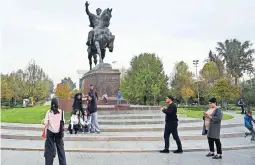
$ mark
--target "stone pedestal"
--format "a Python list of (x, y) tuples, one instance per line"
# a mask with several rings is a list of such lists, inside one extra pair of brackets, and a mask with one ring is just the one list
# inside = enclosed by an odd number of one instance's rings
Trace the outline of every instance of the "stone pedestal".
[(98, 96), (99, 97), (100, 97), (106, 92), (109, 97), (115, 97), (116, 95), (117, 90), (120, 88), (120, 71), (117, 69), (112, 69), (112, 67), (111, 65), (106, 63), (101, 63), (103, 64), (99, 64), (92, 69), (93, 70), (86, 72), (82, 78), (82, 89), (83, 94), (87, 95), (90, 87), (90, 84), (93, 84), (95, 89), (96, 89)]

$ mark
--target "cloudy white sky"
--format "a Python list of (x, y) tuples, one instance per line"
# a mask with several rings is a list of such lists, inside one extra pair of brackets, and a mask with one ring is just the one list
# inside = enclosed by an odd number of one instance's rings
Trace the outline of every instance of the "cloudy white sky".
[[(113, 66), (116, 68), (129, 67), (129, 62), (133, 56), (143, 52), (148, 52), (155, 53), (162, 58), (164, 64), (164, 68), (167, 74), (171, 73), (175, 62), (183, 60), (189, 64), (193, 71), (192, 60), (197, 59), (203, 62), (211, 48), (213, 51), (217, 41), (223, 41), (228, 38), (236, 38), (242, 41), (247, 40), (251, 40), (255, 45), (255, 9), (255, 0), (159, 0), (155, 1), (149, 0), (94, 0), (90, 2), (90, 9), (93, 13), (97, 7), (104, 9), (108, 7), (113, 8), (113, 16), (111, 21), (110, 30), (116, 36), (115, 45), (115, 49), (113, 53), (108, 53), (105, 62), (111, 63), (114, 60), (119, 61)], [(7, 73), (25, 67), (30, 60), (34, 59), (57, 84), (62, 78), (68, 75), (78, 83), (78, 78), (77, 69), (88, 70), (88, 63), (85, 42), (87, 38), (87, 34), (90, 29), (89, 26), (88, 16), (85, 14), (84, 7), (85, 0), (7, 0), (1, 2), (1, 17), (2, 15), (0, 46), (1, 52), (1, 73)]]

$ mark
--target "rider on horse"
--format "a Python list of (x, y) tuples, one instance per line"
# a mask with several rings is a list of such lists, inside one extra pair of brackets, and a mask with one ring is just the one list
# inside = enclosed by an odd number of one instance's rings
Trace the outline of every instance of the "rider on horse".
[(88, 8), (89, 4), (86, 0), (85, 6), (86, 8), (86, 12), (89, 17), (90, 24), (89, 26), (93, 28), (92, 30), (90, 30), (88, 37), (88, 39), (86, 45), (90, 47), (91, 46), (94, 33), (94, 29), (97, 26), (98, 26), (99, 22), (100, 15), (102, 11), (100, 8), (97, 8), (96, 11), (96, 15), (92, 13), (91, 14)]

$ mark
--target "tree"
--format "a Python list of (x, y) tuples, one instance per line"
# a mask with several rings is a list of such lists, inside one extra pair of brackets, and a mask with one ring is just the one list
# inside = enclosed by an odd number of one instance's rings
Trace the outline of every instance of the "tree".
[(26, 81), (28, 89), (28, 93), (29, 97), (33, 97), (37, 101), (44, 99), (47, 97), (48, 91), (50, 86), (49, 83), (49, 79), (48, 77), (40, 66), (36, 64), (34, 60), (31, 60), (28, 65), (26, 69), (25, 68)]
[(181, 94), (184, 99), (186, 103), (187, 106), (189, 104), (187, 103), (189, 98), (193, 96), (194, 96), (195, 93), (194, 92), (191, 88), (187, 87), (183, 87), (181, 91)]
[(188, 69), (188, 65), (183, 61), (180, 62), (176, 63), (174, 69), (172, 78), (170, 83), (172, 88), (175, 89), (177, 96), (177, 97), (180, 101), (183, 97), (182, 89), (187, 88), (194, 90), (195, 82), (193, 78), (192, 79), (193, 74)]
[(214, 85), (212, 86), (211, 91), (212, 96), (219, 98), (222, 102), (226, 100), (228, 100), (235, 99), (239, 94), (239, 88), (237, 87), (232, 83), (230, 78), (226, 77), (227, 78), (222, 78), (216, 81)]
[(206, 83), (211, 84), (213, 84), (215, 80), (219, 79), (220, 77), (220, 73), (218, 71), (216, 63), (211, 61), (212, 62), (208, 62), (205, 64), (200, 72), (201, 76), (206, 82)]
[(57, 84), (57, 86), (55, 90), (55, 95), (59, 98), (67, 99), (70, 98), (70, 90), (68, 85), (66, 84), (65, 84), (59, 83), (61, 84)]
[(235, 84), (237, 87), (238, 79), (243, 76), (243, 74), (248, 72), (253, 73), (254, 73), (254, 69), (253, 64), (254, 60), (253, 55), (255, 51), (255, 49), (251, 49), (252, 45), (249, 41), (241, 42), (236, 39), (230, 39), (232, 40), (227, 40), (223, 43), (218, 41), (216, 49), (218, 53), (223, 59), (223, 61), (226, 65), (227, 70), (235, 80)]
[(220, 76), (222, 76), (224, 73), (224, 66), (223, 61), (222, 61), (220, 56), (218, 55), (217, 55), (210, 50), (208, 56), (208, 60), (207, 58), (206, 62), (213, 62), (215, 63)]
[(8, 75), (5, 75), (1, 74), (1, 100), (6, 100), (10, 101), (13, 95), (13, 93), (9, 85), (8, 84)]
[(76, 88), (76, 83), (74, 83), (70, 77), (66, 77), (60, 81), (62, 82), (60, 83), (68, 85), (71, 92), (72, 91)]
[(147, 100), (148, 102), (152, 101), (156, 102), (155, 101), (159, 95), (164, 95), (168, 89), (167, 86), (168, 77), (164, 73), (162, 61), (159, 58), (159, 57), (154, 54), (147, 53), (143, 53), (138, 56), (133, 57), (133, 58), (130, 63), (131, 66), (126, 72), (121, 79), (121, 90), (123, 94), (124, 98), (136, 102), (142, 102), (143, 99), (146, 94), (146, 91), (148, 91), (148, 95)]

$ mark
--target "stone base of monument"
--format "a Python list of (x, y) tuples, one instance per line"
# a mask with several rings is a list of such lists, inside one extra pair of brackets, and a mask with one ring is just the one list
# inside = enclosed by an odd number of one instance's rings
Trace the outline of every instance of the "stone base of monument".
[(99, 97), (101, 98), (104, 93), (108, 93), (106, 94), (110, 97), (115, 97), (116, 93), (120, 87), (120, 71), (117, 69), (113, 69), (111, 65), (107, 63), (101, 63), (96, 66), (91, 70), (84, 74), (84, 75), (82, 78), (82, 90), (83, 94), (87, 94), (90, 88), (90, 85), (93, 84), (95, 89), (96, 90)]

